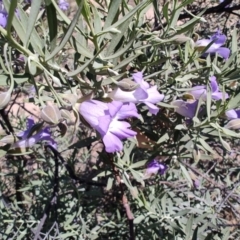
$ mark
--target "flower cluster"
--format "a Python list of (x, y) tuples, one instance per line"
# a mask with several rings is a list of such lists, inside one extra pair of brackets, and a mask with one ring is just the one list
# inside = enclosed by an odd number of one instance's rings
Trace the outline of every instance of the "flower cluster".
[[(186, 93), (191, 98), (185, 101), (181, 99), (175, 100), (171, 103), (175, 108), (175, 112), (184, 117), (191, 119), (195, 116), (197, 108), (199, 104), (199, 98), (203, 101), (207, 101), (207, 96), (210, 96), (211, 100), (216, 100), (214, 101), (230, 99), (227, 93), (220, 91), (218, 83), (216, 78), (217, 77), (213, 76), (209, 78), (210, 88), (205, 85), (198, 85), (193, 87), (190, 91)], [(206, 49), (204, 55), (210, 54), (214, 54), (218, 53), (221, 57), (225, 59), (225, 60), (229, 58), (230, 53), (230, 49), (221, 46), (225, 44), (227, 37), (218, 30), (215, 34), (208, 39), (202, 39), (195, 42), (195, 48), (201, 51), (201, 50)], [(225, 112), (224, 117), (230, 121), (225, 125), (225, 128), (234, 129), (240, 129), (240, 109), (234, 110), (236, 109), (230, 109)], [(199, 109), (201, 110), (201, 106)]]
[(121, 151), (123, 147), (122, 140), (133, 137), (137, 134), (135, 131), (129, 129), (131, 125), (126, 121), (122, 120), (127, 119), (133, 117), (139, 117), (135, 103), (144, 103), (148, 106), (149, 110), (152, 114), (156, 114), (159, 110), (157, 106), (153, 105), (160, 101), (165, 97), (159, 93), (156, 86), (151, 87), (147, 82), (143, 80), (143, 75), (141, 71), (137, 73), (133, 74), (133, 79), (138, 85), (134, 90), (130, 91), (125, 91), (117, 87), (109, 94), (109, 97), (113, 99), (113, 101), (109, 103), (102, 102), (97, 100), (88, 100), (81, 103), (79, 110), (80, 114), (89, 124), (93, 128), (101, 135), (104, 144), (107, 152), (112, 152)]

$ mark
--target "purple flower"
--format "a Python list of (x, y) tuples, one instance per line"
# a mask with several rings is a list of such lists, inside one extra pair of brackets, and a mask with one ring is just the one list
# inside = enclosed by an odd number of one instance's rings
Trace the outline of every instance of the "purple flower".
[[(7, 24), (8, 14), (8, 13), (5, 8), (3, 2), (2, 4), (2, 0), (0, 0), (0, 26), (4, 28), (5, 28)], [(16, 16), (19, 18), (19, 12), (17, 8), (15, 11)]]
[(225, 114), (228, 120), (230, 120), (240, 118), (240, 110), (236, 110), (233, 109), (226, 111)]
[(231, 49), (221, 46), (225, 44), (227, 37), (218, 30), (215, 34), (208, 39), (202, 39), (198, 40), (195, 44), (195, 48), (201, 51), (205, 49), (208, 45), (210, 45), (206, 51), (205, 51), (204, 55), (211, 54), (215, 54), (217, 53), (226, 60), (227, 59), (228, 59), (230, 54), (230, 50)]
[(27, 120), (27, 129), (17, 134), (18, 137), (21, 137), (21, 140), (18, 141), (13, 144), (11, 148), (13, 149), (16, 148), (29, 148), (41, 141), (47, 141), (47, 144), (50, 145), (56, 149), (57, 149), (57, 145), (55, 141), (52, 139), (51, 134), (48, 127), (45, 128), (39, 131), (35, 134), (31, 136), (29, 136), (31, 132), (33, 127), (35, 124), (33, 119), (29, 117)]
[(226, 128), (233, 129), (239, 129), (240, 127), (240, 109), (236, 110), (232, 109), (233, 110), (229, 110), (225, 112), (225, 114), (228, 120), (230, 120), (225, 126)]
[(127, 103), (123, 104), (122, 102), (113, 101), (110, 103), (106, 103), (96, 100), (88, 100), (80, 104), (79, 112), (82, 116), (89, 124), (92, 127), (97, 131), (98, 131), (102, 138), (107, 152), (114, 152), (122, 150), (123, 145), (121, 140), (133, 137), (137, 134), (134, 131), (129, 129), (130, 125), (127, 121), (120, 121), (130, 117), (139, 117), (136, 107), (133, 103)]
[(64, 11), (66, 11), (69, 7), (69, 3), (64, 0), (59, 0), (58, 3), (59, 8)]
[(7, 23), (8, 14), (2, 2), (2, 0), (0, 0), (0, 27), (1, 25), (4, 29), (6, 27)]
[(164, 163), (160, 163), (156, 160), (154, 158), (154, 160), (150, 162), (147, 166), (146, 173), (148, 175), (159, 173), (159, 174), (163, 175), (167, 169), (167, 167)]
[(195, 115), (198, 104), (198, 102), (197, 100), (193, 102), (189, 102), (181, 100), (176, 100), (171, 103), (171, 105), (172, 105), (178, 108), (175, 109), (175, 110), (177, 113), (185, 117), (189, 118), (193, 118)]
[[(210, 76), (210, 80), (211, 92), (212, 90), (211, 95), (212, 99), (217, 100), (223, 99), (224, 96), (226, 100), (228, 98), (229, 98), (228, 94), (226, 93), (223, 94), (223, 92), (219, 91), (219, 87), (215, 76), (212, 76), (211, 78)], [(196, 86), (191, 89), (194, 89), (189, 92), (189, 93), (194, 96), (195, 99), (200, 99), (201, 96), (202, 98), (202, 99), (206, 101), (207, 97), (207, 90), (206, 86), (200, 85), (201, 86)]]
[(114, 100), (123, 102), (142, 103), (146, 104), (150, 112), (151, 113), (155, 115), (159, 112), (159, 108), (154, 105), (155, 104), (163, 100), (164, 96), (164, 95), (160, 94), (157, 89), (157, 86), (154, 86), (150, 87), (150, 86), (143, 78), (143, 72), (140, 72), (133, 74), (133, 76), (134, 81), (140, 86), (136, 89), (131, 91), (123, 91), (121, 88), (117, 87), (110, 93), (109, 92), (109, 97), (113, 99)]
[(193, 184), (196, 189), (200, 187), (200, 181), (198, 179), (194, 179), (196, 180), (193, 180)]

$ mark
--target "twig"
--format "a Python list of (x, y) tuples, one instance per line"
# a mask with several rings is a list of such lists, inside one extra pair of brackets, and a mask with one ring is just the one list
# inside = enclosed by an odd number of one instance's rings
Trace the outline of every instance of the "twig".
[(209, 182), (213, 184), (215, 186), (216, 186), (222, 190), (226, 187), (223, 185), (221, 185), (217, 183), (213, 180), (210, 178), (209, 178), (194, 168), (189, 164), (180, 160), (179, 159), (180, 163), (181, 163), (186, 166), (190, 169), (196, 174), (199, 175), (205, 179)]
[(47, 218), (50, 211), (50, 204), (47, 204), (44, 211), (44, 214), (40, 222), (37, 227), (36, 231), (33, 232), (35, 233), (34, 240), (38, 240), (39, 238), (40, 232)]
[[(6, 134), (14, 133), (13, 127), (12, 126), (9, 120), (8, 115), (7, 116), (4, 109), (1, 109), (0, 112), (0, 114), (6, 125), (8, 129), (8, 133)], [(6, 131), (6, 128), (5, 129)]]
[[(122, 203), (125, 209), (128, 220), (129, 226), (129, 240), (135, 240), (134, 224), (133, 219), (134, 221), (134, 217), (129, 205), (127, 197), (124, 192), (123, 185), (122, 181), (119, 175), (119, 170), (113, 165), (113, 170), (115, 174), (116, 179), (120, 187), (122, 196)], [(112, 156), (109, 154), (112, 161), (113, 164), (113, 161)]]
[(53, 151), (54, 155), (55, 164), (54, 177), (54, 181), (53, 192), (51, 200), (46, 206), (45, 209), (44, 214), (39, 224), (38, 225), (37, 229), (35, 232), (34, 240), (38, 240), (40, 233), (40, 232), (43, 227), (46, 220), (49, 215), (51, 207), (51, 206), (55, 206), (55, 219), (57, 219), (57, 203), (58, 197), (59, 185), (59, 181), (58, 170), (59, 166), (58, 157), (56, 153), (54, 152)]
[(19, 105), (19, 107), (20, 107), (27, 112), (32, 116), (34, 116), (34, 117), (39, 119), (39, 116), (36, 115), (27, 109), (25, 107), (23, 103), (16, 102), (15, 104)]
[(236, 189), (236, 188), (240, 186), (240, 182), (238, 182), (234, 187), (228, 194), (225, 198), (221, 203), (219, 207), (218, 208), (219, 213), (221, 209), (224, 204), (233, 193)]
[(15, 103), (15, 102), (19, 95), (21, 91), (19, 90), (18, 90), (15, 97), (14, 98), (14, 99), (11, 104), (7, 111), (7, 116), (11, 110), (11, 109)]
[[(237, 10), (239, 10), (240, 9), (240, 5), (235, 6), (231, 7), (228, 7), (226, 6), (232, 3), (232, 0), (225, 0), (225, 1), (214, 7), (209, 8), (202, 14), (205, 15), (206, 15), (214, 13), (218, 13), (227, 12), (231, 14), (238, 15), (238, 14), (232, 11)], [(187, 13), (181, 14), (178, 19), (178, 20), (182, 20), (188, 18), (192, 19), (194, 14), (195, 16), (197, 15), (206, 8), (199, 8), (201, 9), (191, 12), (191, 14)], [(168, 23), (165, 23), (164, 26), (160, 25), (157, 25), (159, 26), (153, 28), (152, 31), (157, 31), (163, 28)]]
[(236, 218), (239, 219), (240, 218), (240, 214), (234, 205), (233, 205), (228, 199), (227, 202), (231, 208), (232, 211)]
[(88, 185), (99, 186), (106, 186), (106, 183), (101, 183), (94, 181), (89, 181), (87, 180), (76, 176), (74, 172), (70, 166), (63, 158), (59, 152), (54, 148), (52, 146), (48, 145), (47, 148), (49, 148), (53, 153), (57, 155), (57, 156), (60, 160), (63, 165), (64, 165), (68, 172), (71, 179), (75, 182), (77, 181), (79, 183), (84, 183)]

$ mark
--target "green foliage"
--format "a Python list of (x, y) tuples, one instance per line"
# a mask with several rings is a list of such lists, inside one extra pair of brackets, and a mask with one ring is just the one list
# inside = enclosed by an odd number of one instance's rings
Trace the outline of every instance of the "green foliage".
[[(158, 0), (134, 0), (135, 4), (130, 4), (125, 0), (103, 1), (76, 0), (74, 14), (62, 11), (55, 0), (32, 1), (31, 9), (24, 1), (2, 0), (9, 14), (6, 30), (0, 26), (1, 39), (0, 44), (0, 85), (4, 91), (13, 95), (7, 109), (0, 110), (1, 119), (0, 160), (0, 239), (176, 239), (180, 240), (235, 239), (240, 236), (238, 221), (240, 216), (239, 209), (239, 141), (239, 120), (229, 123), (224, 116), (225, 111), (238, 108), (240, 103), (239, 82), (240, 73), (238, 43), (239, 31), (235, 26), (226, 44), (231, 50), (231, 56), (225, 61), (217, 55), (201, 58), (203, 52), (196, 51), (194, 38), (197, 34), (197, 25), (206, 21), (204, 15), (205, 9), (189, 20), (179, 23), (178, 18), (195, 1), (168, 1), (163, 7)], [(157, 115), (151, 115), (142, 104), (137, 105), (142, 118), (129, 121), (133, 129), (139, 132), (136, 138), (125, 141), (123, 151), (113, 154), (106, 153), (102, 148), (100, 137), (88, 129), (83, 119), (78, 116), (78, 104), (89, 94), (102, 101), (110, 101), (106, 96), (109, 89), (119, 84), (119, 80), (130, 77), (134, 70), (143, 71), (147, 82), (156, 84), (159, 91), (165, 95), (164, 101), (157, 104), (160, 109)], [(11, 114), (11, 104), (16, 102), (19, 93), (24, 94), (24, 102), (33, 103), (42, 110), (50, 102), (59, 108), (70, 112), (69, 116), (63, 114), (47, 125), (58, 144), (58, 151), (42, 143), (23, 149), (12, 149), (11, 146), (18, 137), (16, 133), (25, 128), (26, 116), (19, 114)], [(174, 106), (170, 103), (178, 98), (192, 98), (188, 92), (196, 85), (205, 85), (207, 90), (206, 102), (201, 97), (194, 118), (189, 122), (174, 112)], [(146, 174), (147, 163), (155, 158), (167, 165), (168, 169), (165, 174), (150, 176)], [(229, 94), (230, 98), (216, 101), (212, 97), (212, 90), (209, 84), (209, 76), (216, 76), (221, 91)], [(155, 21), (160, 27), (155, 31), (152, 22), (146, 19), (145, 14), (151, 7), (154, 12)], [(39, 123), (34, 125), (29, 134), (29, 138), (43, 126), (42, 118)], [(34, 97), (29, 96), (31, 91), (37, 92)], [(131, 233), (130, 227), (133, 226), (135, 237)], [(14, 12), (17, 5), (19, 16)]]

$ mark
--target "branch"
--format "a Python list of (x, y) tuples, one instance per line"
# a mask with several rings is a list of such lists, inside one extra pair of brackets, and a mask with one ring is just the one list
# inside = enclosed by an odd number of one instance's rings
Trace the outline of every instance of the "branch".
[[(240, 15), (232, 11), (236, 10), (240, 10), (240, 5), (238, 5), (231, 7), (226, 7), (231, 4), (233, 0), (225, 0), (225, 1), (218, 5), (207, 9), (206, 10), (203, 14), (204, 15), (206, 15), (214, 13), (221, 13), (226, 12), (231, 14), (238, 15), (238, 16)], [(191, 12), (191, 14), (187, 13), (184, 13), (179, 16), (178, 20), (180, 20), (188, 18), (192, 19), (194, 17), (191, 15), (198, 15), (202, 10), (203, 12), (205, 8), (199, 8), (201, 9)], [(163, 28), (163, 26), (161, 25), (159, 25), (153, 29), (152, 32), (155, 31), (157, 31)], [(164, 27), (168, 24), (166, 23), (165, 22)]]
[(0, 115), (5, 123), (7, 127), (7, 130), (6, 128), (4, 129), (8, 131), (7, 132), (7, 134), (14, 133), (13, 127), (12, 126), (9, 120), (9, 118), (7, 114), (5, 113), (5, 109), (1, 109), (0, 111)]
[(60, 160), (63, 165), (64, 165), (68, 172), (71, 179), (75, 181), (74, 182), (84, 183), (88, 185), (99, 186), (104, 186), (105, 188), (106, 184), (107, 183), (101, 183), (94, 181), (89, 181), (83, 178), (77, 177), (72, 169), (69, 164), (65, 161), (61, 155), (56, 149), (49, 145), (47, 145), (46, 148), (48, 148), (55, 154), (53, 155), (57, 154), (56, 155)]
[(125, 209), (129, 224), (129, 240), (135, 240), (134, 223), (134, 217), (132, 212), (130, 208), (126, 194), (124, 193), (123, 184), (121, 179), (119, 175), (119, 170), (114, 166), (112, 157), (109, 153), (110, 156), (109, 156), (112, 161), (113, 170), (115, 174), (116, 179), (120, 187), (122, 196), (122, 203)]
[(54, 153), (55, 166), (54, 177), (54, 183), (53, 192), (51, 200), (46, 206), (44, 212), (44, 214), (35, 232), (34, 240), (38, 240), (39, 238), (40, 232), (46, 220), (49, 215), (51, 207), (52, 206), (54, 205), (55, 207), (55, 219), (59, 219), (57, 217), (57, 200), (59, 188), (59, 177), (58, 170), (59, 166), (58, 157), (56, 153)]

